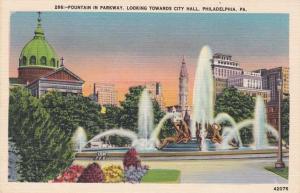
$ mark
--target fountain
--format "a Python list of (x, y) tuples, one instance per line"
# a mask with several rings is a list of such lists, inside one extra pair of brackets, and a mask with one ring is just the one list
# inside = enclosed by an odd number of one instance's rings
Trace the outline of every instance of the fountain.
[(138, 109), (138, 141), (134, 141), (133, 145), (139, 148), (139, 149), (143, 148), (144, 149), (153, 149), (154, 145), (153, 141), (150, 141), (150, 134), (152, 133), (153, 129), (154, 118), (153, 117), (153, 108), (152, 101), (150, 97), (148, 89), (144, 89), (139, 100)]
[(214, 96), (213, 89), (213, 80), (211, 68), (212, 51), (208, 46), (204, 46), (200, 52), (198, 62), (196, 69), (195, 79), (194, 82), (193, 97), (192, 120), (192, 128), (191, 126), (192, 137), (195, 137), (196, 130), (195, 125), (196, 122), (203, 124), (207, 123), (211, 124), (213, 121), (213, 110), (214, 106), (213, 101)]
[[(104, 137), (116, 135), (129, 138), (131, 141), (131, 146), (132, 146), (141, 151), (155, 151), (156, 149), (155, 147), (159, 145), (159, 141), (158, 137), (162, 127), (165, 122), (169, 119), (174, 117), (177, 113), (168, 113), (163, 117), (154, 129), (154, 125), (153, 110), (152, 101), (150, 97), (148, 89), (144, 89), (140, 97), (138, 108), (138, 135), (134, 132), (127, 129), (119, 128), (110, 129), (99, 134), (92, 138), (88, 143), (99, 141)], [(118, 149), (123, 149), (121, 148), (115, 148)]]
[(267, 146), (267, 138), (266, 119), (266, 115), (265, 108), (263, 100), (261, 96), (257, 96), (256, 99), (255, 114), (253, 126), (254, 140), (254, 144), (255, 149), (260, 149)]
[[(178, 151), (199, 151), (199, 147), (203, 151), (217, 151), (233, 149), (241, 149), (245, 148), (241, 139), (240, 132), (241, 129), (252, 125), (254, 138), (254, 145), (246, 148), (257, 149), (268, 148), (268, 144), (266, 135), (267, 131), (277, 138), (278, 134), (276, 130), (266, 122), (266, 116), (264, 103), (262, 98), (257, 95), (256, 99), (255, 114), (254, 119), (248, 119), (237, 123), (231, 116), (226, 113), (220, 113), (214, 117), (214, 102), (213, 79), (211, 67), (212, 51), (208, 46), (204, 46), (200, 52), (195, 75), (193, 94), (193, 103), (191, 124), (185, 123), (179, 113), (167, 113), (160, 121), (158, 125), (154, 128), (152, 102), (148, 90), (144, 89), (140, 97), (138, 108), (138, 134), (129, 130), (121, 128), (117, 128), (108, 130), (99, 134), (88, 142), (98, 141), (107, 136), (116, 135), (130, 138), (132, 143), (131, 146), (135, 147), (141, 152), (158, 152), (157, 148), (162, 144), (159, 139), (159, 134), (163, 125), (168, 119), (172, 119), (177, 133), (175, 136), (165, 139), (162, 149), (167, 151), (181, 147), (189, 147), (185, 149), (182, 148)], [(226, 122), (231, 125), (222, 128), (222, 137), (219, 133), (221, 129), (220, 124)]]
[(79, 151), (80, 153), (82, 149), (86, 144), (87, 142), (87, 138), (85, 130), (81, 127), (78, 127), (73, 135), (72, 140), (72, 141), (74, 145), (75, 150)]

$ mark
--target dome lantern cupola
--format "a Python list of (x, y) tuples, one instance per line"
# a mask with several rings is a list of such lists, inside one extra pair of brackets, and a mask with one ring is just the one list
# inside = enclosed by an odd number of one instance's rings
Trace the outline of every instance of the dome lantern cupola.
[(37, 21), (37, 26), (34, 32), (35, 34), (34, 38), (40, 38), (45, 39), (44, 32), (42, 28), (41, 19), (41, 15), (40, 17), (41, 12), (38, 12), (39, 15)]

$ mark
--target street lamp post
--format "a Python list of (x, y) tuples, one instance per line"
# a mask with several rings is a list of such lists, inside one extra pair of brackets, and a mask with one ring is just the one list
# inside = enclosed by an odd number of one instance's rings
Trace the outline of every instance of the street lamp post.
[(282, 137), (281, 120), (281, 106), (282, 88), (282, 80), (280, 79), (277, 80), (278, 99), (278, 131), (279, 135), (278, 144), (278, 156), (277, 160), (275, 164), (275, 168), (284, 168), (285, 166), (285, 165), (282, 159)]

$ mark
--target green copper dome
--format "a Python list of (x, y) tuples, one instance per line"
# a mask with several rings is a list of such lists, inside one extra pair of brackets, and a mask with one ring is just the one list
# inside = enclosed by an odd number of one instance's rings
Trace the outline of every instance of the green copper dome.
[(56, 53), (52, 46), (46, 41), (45, 37), (44, 32), (41, 25), (41, 19), (39, 15), (37, 26), (34, 32), (34, 36), (32, 40), (27, 43), (24, 47), (20, 55), (19, 62), (19, 66), (20, 68), (25, 67), (38, 67), (53, 68), (55, 69), (59, 67), (59, 61)]

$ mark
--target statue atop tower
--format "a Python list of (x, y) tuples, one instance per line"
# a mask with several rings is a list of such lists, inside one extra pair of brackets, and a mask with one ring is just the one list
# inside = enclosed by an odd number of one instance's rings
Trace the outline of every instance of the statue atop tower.
[(181, 67), (179, 79), (179, 105), (181, 109), (182, 112), (185, 112), (187, 110), (188, 106), (188, 73), (184, 57), (183, 56)]

